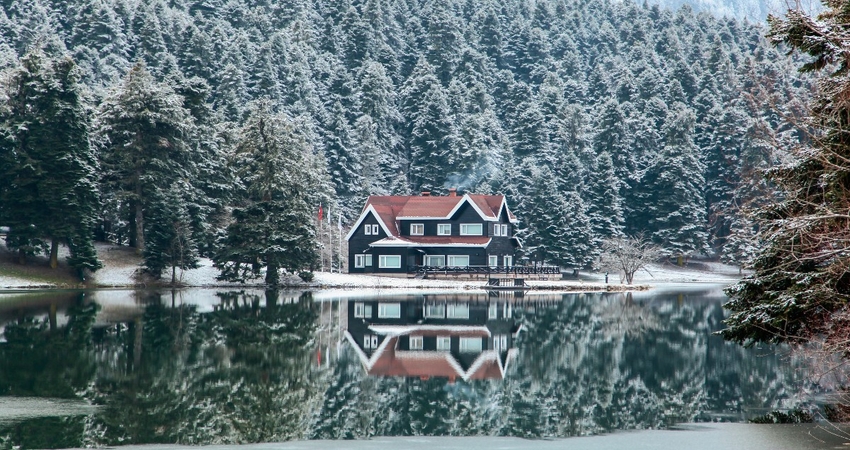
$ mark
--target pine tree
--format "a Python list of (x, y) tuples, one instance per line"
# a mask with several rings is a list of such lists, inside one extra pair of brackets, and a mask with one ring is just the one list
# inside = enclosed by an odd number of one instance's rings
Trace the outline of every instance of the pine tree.
[(7, 208), (5, 221), (12, 229), (6, 239), (10, 247), (19, 249), (22, 257), (37, 253), (46, 241), (50, 243), (50, 265), (55, 269), (58, 264), (58, 244), (63, 243), (70, 247), (72, 267), (94, 271), (102, 266), (95, 253), (93, 242), (93, 230), (99, 201), (97, 180), (98, 162), (89, 140), (89, 118), (79, 82), (79, 74), (73, 61), (67, 57), (52, 59), (40, 50), (34, 50), (21, 59), (21, 64), (6, 81), (7, 104), (3, 116), (5, 186), (0, 202)]
[(752, 265), (754, 273), (728, 290), (732, 300), (726, 305), (732, 312), (722, 333), (725, 338), (741, 343), (772, 342), (805, 343), (815, 341), (828, 352), (846, 357), (848, 330), (846, 318), (850, 289), (848, 274), (848, 207), (848, 159), (850, 144), (846, 133), (848, 109), (844, 100), (848, 87), (848, 62), (844, 55), (849, 47), (843, 38), (849, 17), (846, 2), (827, 3), (827, 10), (815, 20), (799, 10), (791, 10), (785, 19), (771, 18), (769, 36), (776, 45), (782, 44), (809, 56), (801, 71), (830, 71), (819, 75), (818, 88), (806, 126), (813, 134), (809, 144), (793, 150), (791, 162), (768, 171), (768, 177), (782, 189), (783, 197), (778, 201), (762, 206), (758, 212), (759, 249)]
[(164, 190), (157, 191), (151, 200), (150, 207), (158, 212), (146, 223), (146, 246), (143, 251), (145, 269), (158, 280), (164, 270), (171, 268), (171, 284), (177, 283), (177, 269), (183, 271), (200, 267), (197, 251), (197, 245), (193, 242), (192, 231), (192, 221), (184, 196), (192, 190), (188, 184), (177, 183)]
[(681, 265), (684, 257), (707, 250), (706, 214), (703, 192), (704, 179), (702, 165), (697, 156), (692, 137), (694, 120), (694, 114), (679, 103), (673, 109), (665, 131), (665, 148), (660, 152), (656, 161), (648, 170), (642, 181), (653, 194), (644, 206), (647, 210), (648, 228), (652, 233), (653, 240), (664, 248), (668, 255), (677, 257)]
[(445, 89), (441, 85), (430, 65), (423, 58), (401, 90), (402, 112), (408, 125), (408, 138), (407, 145), (410, 164), (409, 175), (415, 190), (434, 191), (442, 189), (445, 179), (445, 172), (441, 169), (448, 157), (453, 152), (451, 114)]
[(130, 216), (126, 218), (131, 223), (130, 244), (141, 254), (145, 247), (145, 218), (158, 212), (149, 206), (154, 195), (180, 181), (192, 181), (192, 162), (191, 141), (194, 131), (194, 123), (190, 113), (184, 106), (184, 99), (169, 86), (155, 81), (143, 63), (137, 63), (127, 74), (119, 86), (115, 87), (99, 109), (99, 133), (105, 141), (102, 160), (106, 170), (105, 181), (120, 203), (126, 205)]
[(602, 239), (620, 236), (623, 231), (623, 218), (622, 199), (620, 195), (620, 184), (616, 178), (611, 157), (607, 152), (603, 152), (597, 158), (593, 167), (588, 192), (590, 199), (588, 203), (588, 213), (595, 235)]
[(282, 115), (273, 113), (269, 102), (265, 100), (254, 104), (249, 117), (240, 132), (234, 163), (243, 192), (239, 205), (233, 209), (233, 222), (228, 226), (226, 234), (214, 259), (215, 264), (221, 271), (220, 279), (242, 281), (259, 274), (264, 267), (266, 285), (279, 285), (281, 268), (290, 271), (311, 270), (318, 259), (318, 250), (311, 210), (324, 193), (323, 168), (315, 162), (316, 158), (303, 135), (297, 131), (297, 124)]

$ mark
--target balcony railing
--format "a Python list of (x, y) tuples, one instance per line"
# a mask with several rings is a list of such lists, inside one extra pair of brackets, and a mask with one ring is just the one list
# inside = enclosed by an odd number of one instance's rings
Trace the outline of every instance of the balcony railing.
[(407, 272), (420, 276), (435, 275), (506, 275), (561, 275), (561, 269), (557, 266), (453, 266), (411, 266)]

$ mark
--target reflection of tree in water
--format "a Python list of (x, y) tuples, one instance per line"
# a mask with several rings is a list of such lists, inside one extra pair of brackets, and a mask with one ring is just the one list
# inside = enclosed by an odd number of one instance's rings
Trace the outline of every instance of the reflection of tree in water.
[[(111, 333), (104, 336), (101, 345), (125, 349), (122, 355), (112, 356), (110, 361), (101, 361), (97, 384), (98, 400), (105, 403), (106, 412), (97, 416), (103, 444), (112, 445), (124, 442), (143, 443), (177, 443), (195, 444), (259, 442), (300, 438), (304, 435), (304, 418), (314, 400), (316, 388), (308, 369), (317, 314), (312, 300), (307, 294), (294, 303), (279, 303), (277, 291), (266, 293), (266, 307), (260, 307), (260, 295), (237, 293), (221, 294), (221, 306), (211, 313), (199, 314), (194, 306), (167, 307), (161, 302), (148, 303), (141, 319), (143, 330), (140, 357), (132, 353), (124, 338), (134, 333)], [(130, 360), (138, 360), (138, 366), (131, 364)]]
[[(791, 406), (787, 388), (792, 382), (785, 361), (771, 355), (759, 358), (712, 335), (719, 327), (723, 312), (720, 302), (688, 301), (655, 301), (650, 307), (622, 294), (565, 295), (562, 301), (547, 308), (517, 306), (515, 312), (525, 330), (520, 334), (519, 357), (505, 381), (450, 382), (439, 379), (366, 378), (354, 352), (346, 352), (333, 374), (321, 409), (315, 418), (313, 438), (351, 438), (378, 435), (499, 435), (534, 437), (587, 435), (623, 429), (663, 428), (679, 422), (715, 418), (733, 404), (739, 410), (752, 406), (777, 408)], [(736, 387), (724, 386), (728, 383), (737, 383)]]
[[(86, 302), (83, 293), (67, 293), (53, 296), (45, 306), (44, 317), (25, 314), (5, 324), (4, 337), (6, 341), (0, 345), (0, 396), (45, 397), (71, 399), (86, 391), (95, 374), (95, 362), (92, 356), (91, 330), (98, 308), (96, 304)], [(45, 417), (9, 423), (0, 425), (0, 448), (29, 448), (78, 447), (83, 445), (82, 437), (85, 427), (85, 418), (81, 416), (68, 417)], [(68, 304), (68, 322), (61, 327), (57, 325), (56, 304)]]
[(565, 295), (554, 304), (516, 303), (513, 316), (523, 325), (518, 344), (519, 352), (505, 379), (451, 383), (441, 378), (421, 379), (367, 377), (353, 349), (343, 345), (339, 361), (329, 369), (314, 368), (320, 307), (307, 295), (283, 302), (276, 291), (263, 294), (224, 292), (212, 312), (199, 312), (197, 307), (181, 303), (178, 293), (138, 293), (137, 303), (146, 305), (115, 325), (93, 328), (97, 307), (78, 298), (68, 302), (67, 323), (58, 326), (54, 312), (39, 320), (25, 314), (6, 325), (6, 343), (0, 344), (0, 388), (4, 394), (77, 398), (84, 397), (101, 406), (97, 414), (86, 417), (32, 419), (0, 426), (0, 447), (70, 447), (143, 443), (238, 443), (310, 438), (354, 438), (378, 435), (502, 435), (532, 437), (584, 435), (623, 429), (658, 428), (680, 421), (714, 418), (720, 410), (739, 418), (750, 408), (776, 408), (794, 406), (788, 396), (788, 362), (772, 356), (753, 357), (753, 353), (711, 335), (724, 316), (719, 302), (657, 299), (648, 305), (620, 294)]

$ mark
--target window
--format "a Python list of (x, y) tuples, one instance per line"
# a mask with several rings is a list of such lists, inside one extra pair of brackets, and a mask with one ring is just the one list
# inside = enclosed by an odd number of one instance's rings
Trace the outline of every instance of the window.
[(452, 319), (469, 319), (469, 308), (468, 304), (448, 304), (446, 311), (446, 317)]
[(451, 224), (438, 224), (437, 233), (439, 235), (443, 236), (447, 236), (451, 235), (452, 230), (451, 228)]
[(500, 235), (503, 236), (509, 236), (508, 231), (508, 226), (507, 224), (503, 224), (501, 225), (500, 226), (501, 230)]
[(379, 255), (379, 268), (401, 268), (401, 255)]
[(426, 255), (424, 258), (424, 265), (429, 266), (435, 266), (440, 267), (445, 265), (445, 256), (441, 255)]
[(423, 348), (423, 337), (421, 336), (410, 336), (409, 339), (409, 350), (422, 350)]
[(510, 304), (506, 303), (503, 308), (503, 317), (507, 318), (511, 318), (512, 316), (512, 308)]
[(493, 236), (500, 236), (500, 231), (501, 229), (499, 224), (494, 224), (493, 229)]
[(410, 224), (410, 235), (424, 235), (424, 224), (418, 223), (412, 223), (414, 224)]
[(483, 234), (483, 229), (482, 224), (460, 224), (460, 235), (472, 235), (479, 236)]
[(448, 255), (448, 267), (465, 267), (469, 266), (469, 255)]
[(492, 267), (494, 267), (498, 266), (498, 256), (496, 255), (490, 255), (488, 258), (488, 265)]
[(504, 259), (504, 266), (507, 267), (511, 267), (512, 265), (512, 256), (504, 256), (503, 261)]
[(372, 318), (372, 305), (361, 303), (354, 303), (354, 318)]
[(372, 235), (379, 235), (379, 225), (377, 224), (373, 224), (372, 226), (371, 224), (372, 230)]
[(482, 343), (482, 339), (477, 337), (469, 338), (471, 337), (460, 337), (460, 352), (481, 352), (483, 347)]
[(426, 305), (425, 310), (425, 318), (445, 318), (445, 305), (440, 304), (438, 305)]
[(439, 336), (436, 341), (437, 351), (451, 351), (451, 338), (447, 336)]
[(488, 316), (491, 320), (499, 318), (498, 317), (498, 305), (494, 302), (489, 305), (489, 312)]
[(355, 268), (359, 268), (370, 267), (372, 266), (372, 254), (360, 254), (355, 256)]
[(374, 335), (365, 335), (364, 338), (364, 348), (367, 349), (374, 349), (378, 347), (378, 336)]
[(372, 235), (372, 227), (370, 224), (366, 224), (364, 227), (364, 234), (367, 235)]
[(493, 337), (493, 349), (499, 352), (508, 350), (507, 343), (507, 335), (497, 335)]
[(400, 310), (400, 303), (379, 303), (378, 308), (378, 318), (400, 318), (401, 315)]

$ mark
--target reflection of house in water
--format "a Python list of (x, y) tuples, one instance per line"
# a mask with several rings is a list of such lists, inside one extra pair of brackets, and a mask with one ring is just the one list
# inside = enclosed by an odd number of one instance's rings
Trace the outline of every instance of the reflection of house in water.
[(521, 328), (514, 320), (511, 302), (505, 299), (494, 298), (477, 302), (459, 301), (457, 296), (429, 296), (419, 300), (368, 299), (348, 302), (346, 339), (352, 344), (369, 375), (378, 376), (427, 377), (443, 377), (453, 380), (459, 378), (464, 380), (504, 378), (507, 368), (516, 356), (515, 340)]

